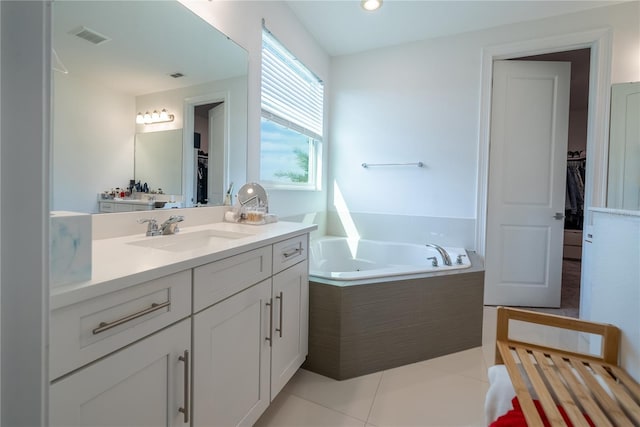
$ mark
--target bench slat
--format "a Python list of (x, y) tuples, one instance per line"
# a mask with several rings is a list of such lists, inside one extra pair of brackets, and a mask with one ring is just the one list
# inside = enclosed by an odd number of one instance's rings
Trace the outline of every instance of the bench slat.
[(608, 365), (608, 368), (612, 370), (613, 375), (621, 381), (632, 393), (635, 400), (640, 401), (640, 385), (632, 378), (628, 375), (626, 371), (617, 366)]
[(625, 388), (614, 380), (609, 372), (602, 366), (594, 363), (591, 367), (602, 377), (607, 385), (624, 408), (633, 419), (637, 425), (640, 425), (640, 409), (634, 400), (627, 392)]
[(589, 427), (589, 424), (577, 403), (574, 400), (565, 384), (560, 378), (558, 374), (554, 369), (555, 365), (552, 360), (539, 351), (533, 351), (534, 356), (553, 391), (556, 395), (559, 402), (567, 414), (572, 424), (576, 427)]
[(550, 393), (532, 362), (528, 353), (525, 348), (516, 347), (516, 351), (533, 387), (544, 410), (546, 416), (551, 425), (565, 426), (566, 425)]
[(499, 341), (496, 343), (508, 372), (517, 395), (519, 403), (525, 416), (528, 425), (537, 426), (542, 425), (542, 421), (530, 395), (526, 384), (520, 373), (515, 361), (512, 356), (509, 348), (506, 343)]
[(614, 426), (602, 411), (591, 395), (587, 387), (576, 378), (570, 366), (565, 362), (563, 358), (553, 354), (549, 355), (558, 368), (562, 376), (569, 386), (569, 387), (575, 395), (583, 409), (591, 419), (597, 426)]
[(595, 378), (585, 367), (582, 361), (578, 360), (570, 360), (571, 365), (576, 369), (589, 389), (600, 403), (607, 415), (612, 418), (615, 424), (622, 427), (634, 427), (633, 423), (629, 420), (619, 406), (609, 395)]

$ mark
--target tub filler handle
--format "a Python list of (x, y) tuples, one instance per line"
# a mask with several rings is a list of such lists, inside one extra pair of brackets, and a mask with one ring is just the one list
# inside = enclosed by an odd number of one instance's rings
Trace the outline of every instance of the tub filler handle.
[(435, 256), (433, 257), (428, 257), (427, 259), (432, 261), (432, 266), (434, 267), (438, 267), (438, 262), (436, 257)]
[(463, 264), (462, 258), (465, 257), (467, 257), (467, 255), (462, 254), (458, 254), (456, 260), (456, 264), (460, 265)]
[(451, 266), (452, 264), (451, 260), (446, 250), (442, 247), (436, 244), (428, 243), (427, 242), (426, 246), (429, 247), (436, 249), (441, 256), (442, 258), (443, 264), (447, 266)]

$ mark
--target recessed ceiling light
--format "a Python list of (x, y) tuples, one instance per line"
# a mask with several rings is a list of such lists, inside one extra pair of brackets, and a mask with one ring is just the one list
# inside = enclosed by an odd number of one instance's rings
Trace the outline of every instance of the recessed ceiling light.
[(383, 0), (361, 0), (361, 4), (362, 8), (368, 11), (374, 11), (380, 8)]

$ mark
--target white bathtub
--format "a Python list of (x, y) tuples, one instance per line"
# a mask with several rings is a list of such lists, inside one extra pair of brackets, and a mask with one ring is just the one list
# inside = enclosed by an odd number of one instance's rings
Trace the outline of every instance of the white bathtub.
[[(391, 276), (409, 275), (469, 268), (471, 264), (464, 248), (444, 247), (452, 262), (451, 266), (445, 266), (442, 258), (436, 249), (425, 245), (376, 241), (369, 240), (327, 236), (310, 241), (310, 276), (331, 280), (344, 281), (358, 280)], [(434, 267), (429, 257), (436, 257), (439, 266)], [(456, 263), (460, 254), (461, 264)]]

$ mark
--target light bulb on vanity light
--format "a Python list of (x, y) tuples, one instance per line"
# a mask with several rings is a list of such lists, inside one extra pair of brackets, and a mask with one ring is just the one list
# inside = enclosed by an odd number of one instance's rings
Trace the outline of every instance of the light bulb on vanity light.
[(382, 4), (382, 0), (362, 0), (361, 3), (361, 7), (367, 11), (374, 11), (380, 8)]
[(167, 110), (163, 108), (161, 111), (155, 110), (151, 113), (147, 111), (143, 114), (139, 113), (136, 117), (136, 124), (142, 124), (149, 125), (159, 123), (170, 122), (174, 120), (174, 114), (169, 114)]

